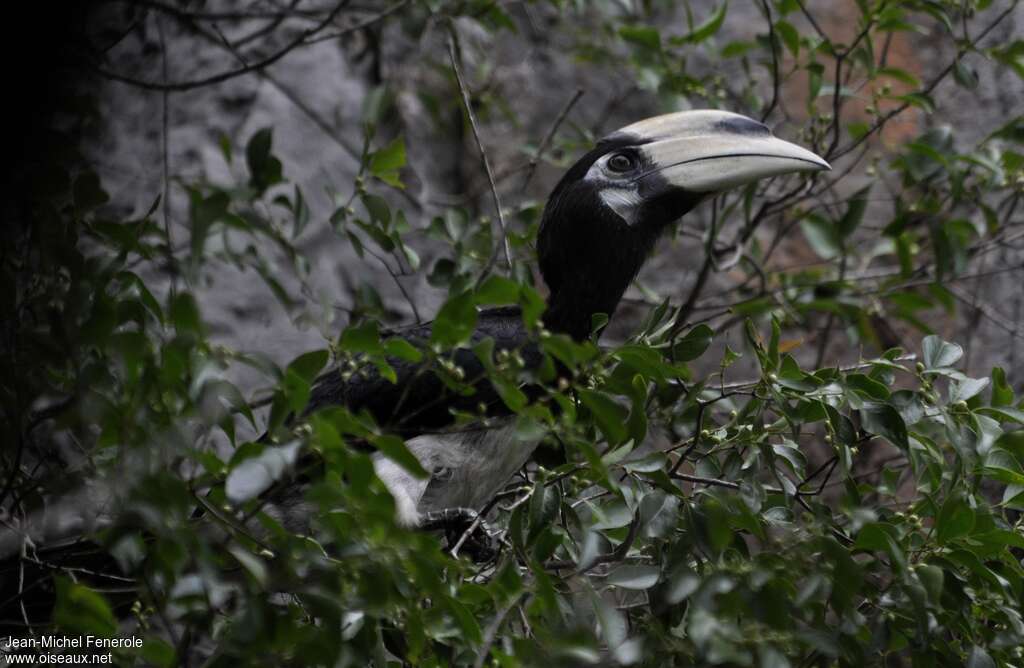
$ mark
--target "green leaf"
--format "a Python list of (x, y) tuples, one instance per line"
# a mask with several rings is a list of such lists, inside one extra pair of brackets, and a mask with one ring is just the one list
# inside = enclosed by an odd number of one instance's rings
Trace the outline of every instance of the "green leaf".
[(423, 352), (414, 346), (408, 341), (399, 337), (394, 337), (386, 340), (384, 344), (385, 353), (389, 356), (413, 363), (419, 363), (423, 358)]
[(672, 355), (676, 361), (691, 361), (696, 359), (702, 355), (710, 345), (713, 339), (714, 332), (710, 327), (704, 324), (700, 324), (693, 328), (681, 339), (672, 347)]
[(994, 417), (1003, 422), (1015, 422), (1020, 424), (1024, 424), (1024, 410), (1019, 409), (1007, 406), (994, 406), (990, 407), (981, 407), (976, 410), (977, 412)]
[(884, 67), (877, 70), (877, 75), (889, 77), (901, 82), (914, 89), (920, 88), (920, 80), (913, 74), (909, 71), (894, 67)]
[(363, 205), (366, 209), (372, 222), (378, 224), (386, 232), (389, 228), (391, 220), (391, 212), (386, 200), (379, 196), (367, 193), (360, 196)]
[(934, 604), (938, 604), (942, 593), (944, 582), (944, 571), (940, 567), (929, 564), (918, 564), (914, 569), (919, 579), (927, 592), (930, 601)]
[(249, 185), (260, 195), (273, 185), (283, 180), (282, 163), (271, 153), (273, 135), (273, 131), (270, 127), (261, 129), (254, 134), (246, 146), (246, 160), (250, 175)]
[(420, 462), (409, 450), (401, 438), (391, 434), (385, 434), (372, 439), (373, 444), (383, 455), (397, 464), (417, 478), (424, 479), (428, 478), (430, 474), (425, 470)]
[(349, 325), (343, 332), (340, 339), (340, 345), (343, 350), (352, 353), (359, 353), (374, 354), (382, 352), (383, 348), (380, 339), (379, 324), (373, 320), (368, 320), (358, 323)]
[(375, 152), (370, 155), (369, 166), (371, 173), (379, 178), (381, 178), (389, 172), (393, 172), (398, 170), (406, 165), (406, 151), (403, 137), (400, 136), (396, 138), (385, 147)]
[(448, 299), (438, 313), (433, 323), (431, 335), (431, 342), (446, 346), (454, 346), (466, 342), (475, 330), (477, 319), (477, 312), (472, 292), (465, 292)]
[(619, 35), (623, 40), (650, 50), (660, 50), (661, 46), (661, 40), (660, 33), (657, 29), (647, 26), (622, 26), (619, 30)]
[(909, 450), (908, 434), (905, 423), (897, 410), (890, 405), (876, 402), (866, 402), (860, 412), (862, 426), (865, 431), (885, 438), (898, 447), (904, 450)]
[(930, 335), (924, 338), (922, 345), (923, 361), (926, 369), (930, 370), (950, 367), (958, 361), (963, 355), (963, 349), (958, 344), (946, 342), (936, 335)]
[(941, 545), (969, 534), (975, 525), (975, 512), (970, 506), (965, 499), (959, 496), (950, 496), (942, 506), (935, 522), (936, 538)]
[(969, 90), (973, 90), (978, 86), (979, 80), (977, 72), (972, 68), (966, 64), (962, 58), (957, 58), (955, 62), (953, 71), (954, 79), (958, 85)]
[(516, 282), (504, 277), (491, 274), (476, 291), (475, 302), (480, 305), (505, 305), (518, 303), (519, 297), (519, 286)]
[(997, 664), (987, 652), (981, 647), (977, 646), (973, 646), (968, 656), (966, 664), (967, 668), (997, 668)]
[(989, 378), (962, 378), (964, 379), (951, 381), (949, 387), (949, 400), (952, 404), (958, 401), (966, 401), (981, 393), (989, 383)]
[(1013, 404), (1015, 399), (1013, 389), (1007, 381), (1005, 371), (999, 367), (993, 367), (991, 374), (992, 386), (990, 403), (993, 407), (1000, 406), (1009, 406)]
[(812, 248), (822, 259), (832, 259), (840, 255), (842, 251), (842, 243), (836, 228), (830, 220), (816, 214), (811, 214), (800, 220), (800, 227), (805, 237)]
[(894, 525), (882, 522), (866, 524), (858, 533), (854, 546), (854, 550), (876, 551), (890, 553), (893, 548), (898, 549), (897, 541), (898, 533)]
[(297, 357), (287, 366), (287, 370), (292, 372), (305, 381), (312, 382), (323, 368), (329, 359), (329, 351), (322, 349), (312, 351), (302, 354)]
[(728, 6), (728, 2), (723, 2), (705, 21), (700, 24), (691, 32), (683, 37), (672, 40), (674, 44), (683, 44), (690, 43), (694, 44), (702, 42), (713, 36), (722, 26), (725, 18)]
[(201, 321), (198, 306), (194, 298), (190, 293), (184, 292), (179, 292), (174, 296), (169, 309), (169, 313), (171, 321), (178, 332), (201, 333)]
[(1009, 485), (1024, 485), (1024, 473), (1020, 464), (1012, 454), (1001, 448), (994, 448), (985, 455), (983, 469), (985, 475)]
[(799, 54), (800, 44), (800, 38), (797, 29), (791, 24), (784, 20), (780, 20), (775, 23), (774, 28), (775, 32), (780, 38), (782, 42), (794, 57)]
[(292, 362), (285, 370), (281, 385), (281, 390), (289, 408), (292, 412), (299, 413), (308, 403), (312, 384), (317, 375), (324, 366), (328, 358), (327, 350), (317, 350), (301, 355)]
[(848, 388), (855, 390), (867, 398), (884, 401), (890, 397), (890, 393), (886, 385), (868, 376), (858, 373), (849, 373), (846, 378), (846, 384)]
[(623, 643), (627, 637), (628, 627), (625, 615), (596, 593), (591, 591), (590, 595), (595, 614), (600, 626), (602, 636), (610, 649), (614, 649)]
[(90, 635), (105, 638), (115, 637), (118, 628), (116, 620), (106, 600), (96, 592), (63, 576), (54, 577), (56, 585), (56, 601), (54, 611), (54, 624), (69, 636)]
[(294, 194), (291, 209), (293, 216), (293, 222), (292, 237), (295, 238), (300, 235), (310, 220), (310, 211), (302, 192), (297, 184), (294, 188)]
[(627, 416), (627, 410), (604, 392), (594, 390), (584, 389), (579, 391), (580, 400), (589, 408), (599, 428), (609, 443), (614, 445), (626, 440), (627, 432), (625, 424)]
[(660, 568), (652, 565), (625, 565), (618, 568), (608, 575), (606, 580), (607, 584), (631, 590), (645, 590), (655, 585), (660, 578)]
[(174, 648), (162, 639), (153, 635), (148, 635), (143, 642), (142, 647), (139, 651), (141, 657), (146, 665), (156, 666), (158, 668), (170, 668), (176, 664), (175, 659), (176, 657)]
[(227, 193), (218, 190), (204, 198), (198, 191), (190, 191), (190, 243), (193, 263), (201, 260), (206, 241), (214, 224), (227, 219), (229, 215), (228, 207), (231, 201)]
[(840, 238), (844, 239), (850, 236), (860, 224), (863, 219), (872, 185), (868, 185), (856, 192), (848, 201), (846, 210), (837, 225), (837, 230)]
[(467, 607), (454, 598), (446, 595), (443, 599), (447, 608), (451, 612), (453, 617), (467, 640), (471, 643), (478, 644), (482, 641), (482, 633), (479, 624), (474, 616)]

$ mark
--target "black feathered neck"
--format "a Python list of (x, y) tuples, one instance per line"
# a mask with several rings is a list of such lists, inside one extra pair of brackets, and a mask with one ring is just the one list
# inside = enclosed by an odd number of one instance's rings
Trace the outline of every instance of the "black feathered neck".
[(580, 341), (590, 335), (593, 315), (600, 313), (612, 316), (622, 296), (652, 251), (657, 240), (667, 227), (699, 202), (703, 195), (669, 187), (655, 177), (640, 190), (645, 201), (636, 220), (631, 226), (600, 200), (600, 184), (586, 181), (585, 176), (594, 162), (609, 152), (645, 143), (637, 137), (617, 134), (599, 144), (569, 169), (552, 192), (545, 209), (538, 235), (537, 248), (541, 273), (550, 291), (544, 322), (549, 330), (565, 333)]

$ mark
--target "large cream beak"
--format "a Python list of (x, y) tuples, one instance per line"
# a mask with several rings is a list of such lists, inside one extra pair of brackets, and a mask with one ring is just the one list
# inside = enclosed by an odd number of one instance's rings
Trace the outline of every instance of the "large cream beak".
[(673, 113), (644, 120), (624, 128), (615, 134), (630, 134), (646, 140), (639, 148), (645, 156), (648, 169), (633, 180), (640, 181), (659, 177), (671, 185), (692, 192), (715, 192), (746, 184), (759, 179), (796, 172), (830, 170), (830, 166), (824, 159), (801, 147), (773, 136), (766, 126), (751, 119), (728, 112), (705, 110)]

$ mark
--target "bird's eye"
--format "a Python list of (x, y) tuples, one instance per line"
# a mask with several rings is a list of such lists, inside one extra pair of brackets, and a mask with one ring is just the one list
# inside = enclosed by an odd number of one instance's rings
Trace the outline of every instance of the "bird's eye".
[(617, 173), (624, 173), (633, 170), (636, 166), (636, 160), (634, 156), (624, 153), (617, 153), (610, 156), (606, 164), (609, 171)]

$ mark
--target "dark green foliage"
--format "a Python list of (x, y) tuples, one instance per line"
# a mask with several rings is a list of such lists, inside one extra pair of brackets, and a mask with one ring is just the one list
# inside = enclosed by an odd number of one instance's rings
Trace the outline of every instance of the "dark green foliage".
[[(704, 244), (713, 250), (718, 229), (734, 222), (740, 286), (709, 304), (679, 296), (655, 301), (629, 337), (604, 347), (548, 333), (538, 325), (544, 302), (523, 270), (503, 277), (492, 221), (455, 207), (427, 222), (403, 206), (406, 140), (374, 134), (391, 94), (379, 89), (368, 102), (361, 172), (327, 220), (317, 218), (273, 150), (271, 128), (256, 131), (244, 148), (247, 176), (233, 188), (188, 183), (190, 239), (175, 256), (156, 203), (140, 220), (109, 220), (103, 206), (109, 199), (95, 173), (77, 167), (32, 200), (33, 234), (4, 250), (4, 290), (3, 417), (11, 442), (1, 457), (0, 502), (12, 522), (63, 509), (49, 504), (82, 483), (109, 491), (110, 524), (87, 534), (111, 556), (99, 569), (132, 578), (131, 600), (67, 565), (51, 565), (52, 617), (32, 622), (68, 634), (139, 635), (144, 648), (116, 652), (123, 665), (173, 665), (207, 652), (210, 665), (608, 665), (1022, 665), (1024, 593), (1024, 409), (1011, 370), (973, 379), (963, 371), (963, 348), (932, 333), (939, 318), (956, 311), (955, 281), (1006, 227), (1020, 193), (1022, 122), (1015, 118), (973, 147), (958, 146), (943, 130), (928, 130), (869, 168), (867, 185), (827, 184), (828, 207), (800, 194), (825, 185), (795, 176), (771, 193), (798, 193), (772, 204), (762, 185), (721, 197)], [(803, 138), (831, 158), (856, 150), (885, 114), (876, 108), (866, 122), (841, 116), (848, 90), (831, 72), (837, 55), (855, 80), (900, 82), (906, 91), (870, 87), (873, 102), (932, 110), (931, 90), (906, 70), (880, 65), (875, 53), (890, 35), (923, 24), (956, 41), (961, 2), (859, 2), (861, 37), (846, 46), (801, 29), (800, 2), (776, 0), (753, 41), (719, 43), (730, 5), (696, 3), (688, 25), (659, 28), (656, 3), (543, 3), (576, 57), (600, 63), (622, 56), (638, 85), (667, 106), (682, 96), (699, 106), (743, 105), (771, 113), (773, 93), (755, 85), (786, 56), (785, 78), (803, 74), (809, 94)], [(449, 389), (472, 391), (444, 354), (469, 340), (481, 305), (520, 305), (545, 359), (536, 371), (486, 339), (473, 347), (523, 439), (544, 438), (539, 460), (511, 482), (487, 517), (503, 544), (495, 561), (477, 565), (433, 536), (396, 525), (394, 502), (375, 475), (367, 445), (419, 477), (425, 473), (399, 436), (338, 406), (297, 421), (320, 372), (358, 374), (364, 365), (393, 378), (388, 358), (432, 363)], [(223, 261), (258, 276), (292, 316), (301, 319), (303, 300), (279, 280), (283, 270), (304, 282), (309, 268), (296, 240), (315, 226), (331, 227), (356, 250), (420, 273), (447, 296), (422, 349), (385, 335), (382, 301), (370, 285), (355, 295), (351, 319), (328, 349), (307, 351), (280, 368), (256, 351), (235, 351), (212, 343), (198, 288)], [(422, 28), (429, 8), (494, 34), (517, 27), (501, 3), (429, 1), (401, 12), (404, 29)], [(772, 270), (772, 250), (752, 232), (769, 221), (779, 230), (800, 230), (821, 264)], [(505, 213), (517, 268), (530, 265), (539, 208), (530, 201)], [(849, 366), (808, 362), (802, 339), (823, 332), (871, 353)], [(310, 530), (289, 532), (269, 507), (282, 489), (299, 489), (310, 507)], [(741, 62), (748, 79), (726, 84), (687, 65), (697, 55)], [(917, 350), (884, 349), (881, 316), (904, 323), (923, 337)], [(258, 370), (266, 390), (250, 399), (227, 378), (238, 364)], [(555, 133), (557, 152), (572, 157), (593, 138), (579, 128)], [(988, 50), (994, 61), (1022, 74), (1020, 41)], [(9, 593), (6, 569), (2, 619), (15, 635), (26, 633)], [(870, 206), (882, 172), (899, 186), (884, 210)], [(421, 268), (415, 230), (445, 246)], [(965, 88), (978, 85), (978, 74), (958, 58), (951, 74)], [(501, 99), (483, 97), (479, 114), (503, 114)], [(75, 466), (57, 457), (59, 443), (75, 444)], [(702, 314), (725, 310), (728, 320), (696, 324)], [(219, 235), (241, 243), (208, 243)]]

